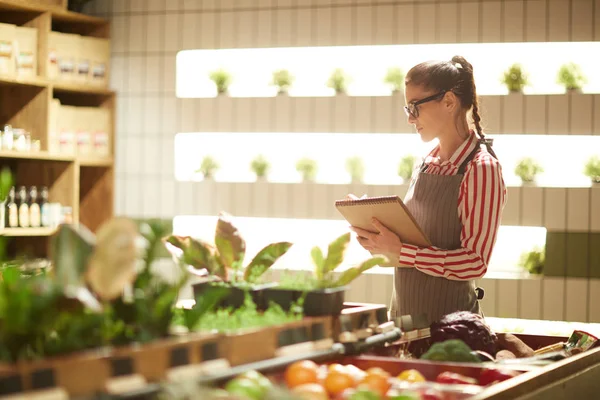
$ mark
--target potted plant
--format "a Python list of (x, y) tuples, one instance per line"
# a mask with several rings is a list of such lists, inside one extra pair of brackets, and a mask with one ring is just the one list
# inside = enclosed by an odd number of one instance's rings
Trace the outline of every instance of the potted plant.
[(303, 158), (298, 160), (296, 164), (296, 170), (301, 174), (303, 182), (314, 182), (318, 170), (316, 161), (312, 159), (308, 158)]
[(270, 164), (263, 155), (259, 155), (253, 159), (250, 166), (251, 170), (255, 173), (257, 180), (265, 179), (270, 168)]
[(392, 95), (396, 94), (402, 91), (404, 85), (404, 81), (405, 75), (402, 69), (398, 67), (392, 67), (388, 69), (388, 70), (383, 82), (390, 86), (392, 90)]
[(545, 252), (538, 247), (537, 247), (528, 252), (523, 253), (520, 258), (519, 265), (529, 272), (530, 274), (534, 274), (538, 275), (543, 273), (545, 262)]
[(214, 173), (218, 170), (219, 166), (217, 162), (213, 157), (209, 156), (205, 156), (202, 160), (199, 168), (194, 172), (198, 173), (202, 173), (205, 180), (210, 180), (214, 179)]
[(278, 70), (273, 73), (272, 82), (271, 84), (278, 88), (278, 95), (284, 95), (288, 94), (288, 90), (292, 85), (295, 79), (288, 70), (282, 69), (283, 70)]
[(407, 155), (402, 158), (399, 163), (398, 168), (398, 175), (402, 178), (404, 183), (408, 183), (411, 177), (415, 167), (417, 161), (417, 157), (411, 155)]
[(261, 292), (267, 285), (259, 284), (261, 276), (282, 256), (288, 251), (292, 244), (288, 242), (279, 242), (270, 244), (261, 249), (247, 265), (243, 267), (246, 250), (246, 242), (231, 220), (232, 216), (222, 211), (219, 215), (214, 238), (214, 245), (193, 237), (172, 235), (164, 239), (169, 250), (179, 262), (187, 266), (190, 271), (198, 275), (208, 277), (204, 281), (193, 286), (196, 298), (208, 287), (219, 286), (229, 287), (230, 292), (221, 305), (239, 307), (244, 303), (245, 292), (249, 290), (253, 300), (259, 308), (263, 309), (267, 306), (263, 301)]
[(219, 70), (212, 71), (209, 76), (214, 83), (216, 87), (218, 95), (226, 94), (230, 85), (232, 81), (232, 77), (226, 70), (222, 69), (217, 69)]
[(327, 85), (330, 88), (334, 89), (336, 95), (346, 94), (348, 86), (350, 79), (341, 68), (338, 68), (333, 71), (328, 80)]
[(515, 174), (521, 179), (522, 183), (527, 184), (534, 183), (536, 179), (536, 176), (544, 171), (542, 166), (533, 159), (534, 158), (526, 157), (519, 161), (515, 168)]
[(512, 65), (503, 75), (502, 81), (505, 85), (509, 91), (509, 93), (522, 93), (524, 87), (528, 85), (528, 76), (524, 72), (521, 65), (517, 63)]
[(580, 92), (584, 84), (587, 83), (587, 79), (583, 73), (579, 65), (571, 62), (566, 64), (562, 65), (558, 72), (557, 78), (557, 82), (565, 87), (568, 92)]
[(4, 167), (0, 172), (0, 229), (3, 229), (5, 227), (6, 215), (5, 216), (6, 208), (6, 200), (9, 194), (11, 188), (13, 184), (13, 179), (11, 171), (8, 167)]
[(365, 167), (363, 162), (361, 158), (357, 156), (347, 158), (346, 163), (346, 169), (349, 174), (351, 178), (351, 183), (361, 183), (363, 180)]
[(333, 315), (339, 314), (343, 307), (345, 290), (350, 283), (364, 272), (377, 265), (384, 265), (390, 261), (384, 256), (374, 256), (353, 267), (346, 270), (338, 276), (335, 271), (341, 264), (351, 237), (350, 233), (345, 233), (331, 242), (328, 246), (327, 254), (324, 254), (319, 246), (312, 247), (311, 256), (314, 266), (313, 274), (310, 276), (286, 278), (281, 279), (277, 286), (265, 289), (265, 300), (277, 303), (284, 309), (289, 309), (293, 303), (303, 298), (304, 314), (308, 316)]
[(593, 156), (588, 159), (585, 165), (584, 174), (590, 178), (593, 185), (600, 184), (600, 156)]

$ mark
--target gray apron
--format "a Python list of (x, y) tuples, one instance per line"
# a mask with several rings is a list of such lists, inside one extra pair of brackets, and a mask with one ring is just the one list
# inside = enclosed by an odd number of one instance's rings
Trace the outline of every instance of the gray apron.
[[(476, 288), (474, 281), (457, 281), (429, 275), (414, 268), (394, 268), (394, 287), (391, 303), (390, 318), (396, 318), (404, 315), (419, 316), (427, 320), (428, 325), (445, 315), (459, 310), (482, 314), (480, 308), (478, 299), (483, 298), (483, 290)], [(460, 237), (462, 226), (458, 213), (458, 200), (461, 183), (468, 164), (480, 150), (480, 141), (460, 167), (457, 174), (449, 176), (425, 173), (426, 166), (423, 162), (413, 188), (409, 189), (404, 202), (434, 246), (446, 250), (461, 248)]]

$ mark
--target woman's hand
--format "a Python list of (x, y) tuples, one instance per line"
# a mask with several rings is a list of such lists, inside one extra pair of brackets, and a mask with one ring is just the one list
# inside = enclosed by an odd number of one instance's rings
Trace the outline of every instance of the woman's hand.
[(350, 229), (358, 235), (357, 239), (361, 246), (373, 254), (393, 254), (399, 257), (402, 247), (402, 243), (398, 236), (384, 225), (377, 219), (373, 218), (372, 223), (376, 232), (372, 232), (364, 229), (352, 226)]

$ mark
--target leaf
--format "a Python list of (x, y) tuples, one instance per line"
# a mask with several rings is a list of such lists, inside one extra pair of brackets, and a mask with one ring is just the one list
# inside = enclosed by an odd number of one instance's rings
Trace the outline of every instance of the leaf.
[(314, 247), (313, 247), (311, 251), (311, 255), (313, 262), (315, 265), (315, 269), (316, 275), (318, 279), (322, 279), (323, 273), (323, 267), (324, 261), (323, 254), (320, 248), (321, 247), (316, 246)]
[(16, 267), (7, 267), (2, 270), (2, 279), (3, 283), (7, 286), (11, 286), (17, 283), (20, 277), (20, 272), (18, 268)]
[(222, 286), (210, 286), (203, 291), (201, 295), (197, 296), (195, 305), (190, 309), (184, 309), (184, 321), (185, 325), (190, 331), (194, 329), (201, 317), (208, 312), (213, 310), (220, 302), (224, 298), (229, 294), (230, 290), (229, 288)]
[[(165, 241), (173, 246), (182, 250), (182, 255), (174, 255), (179, 258), (182, 262), (197, 269), (207, 269), (210, 274), (220, 276), (225, 276), (225, 271), (222, 266), (217, 260), (213, 253), (213, 249), (211, 245), (198, 239), (195, 239), (188, 236), (184, 237), (171, 235)], [(169, 251), (173, 252), (170, 248)]]
[(350, 241), (351, 236), (349, 232), (347, 232), (339, 237), (335, 240), (329, 244), (327, 256), (324, 262), (322, 270), (324, 275), (334, 270), (342, 263), (344, 256), (345, 251)]
[(232, 244), (226, 239), (217, 235), (215, 238), (215, 243), (218, 250), (218, 257), (225, 268), (231, 268), (234, 261), (234, 257)]
[[(217, 222), (215, 236), (215, 242), (219, 247), (219, 242), (226, 241), (230, 243), (231, 249), (231, 256), (225, 255), (230, 258), (221, 259), (228, 268), (232, 266), (233, 262), (237, 262), (242, 263), (245, 255), (246, 247), (245, 241), (241, 236), (238, 229), (233, 224), (231, 221), (231, 215), (223, 212), (221, 212)], [(220, 248), (218, 252), (222, 252)]]
[(358, 266), (353, 267), (348, 269), (342, 273), (340, 277), (335, 283), (336, 287), (340, 286), (344, 286), (350, 283), (364, 272), (378, 265), (384, 265), (390, 262), (386, 257), (382, 256), (376, 256), (364, 261)]
[(286, 242), (278, 242), (267, 245), (257, 253), (257, 254), (246, 268), (244, 274), (244, 278), (247, 282), (250, 277), (257, 279), (260, 276), (268, 269), (283, 255), (287, 252), (292, 245), (292, 243)]

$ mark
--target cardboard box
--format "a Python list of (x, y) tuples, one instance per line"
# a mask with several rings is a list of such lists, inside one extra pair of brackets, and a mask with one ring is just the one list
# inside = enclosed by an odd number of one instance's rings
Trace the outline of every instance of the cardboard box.
[(77, 144), (77, 156), (91, 156), (93, 147), (92, 140), (92, 131), (93, 127), (96, 122), (94, 119), (95, 115), (95, 111), (93, 108), (83, 107), (73, 107), (75, 129)]
[(35, 28), (16, 26), (16, 40), (15, 53), (16, 75), (22, 77), (22, 76), (33, 77), (37, 76), (37, 60), (38, 30)]
[(90, 84), (97, 86), (107, 87), (109, 82), (110, 50), (110, 42), (108, 39), (104, 39), (92, 37), (83, 37), (83, 44), (90, 50), (91, 65)]
[(16, 34), (16, 26), (13, 25), (0, 23), (0, 75), (14, 76), (15, 72), (14, 67), (14, 50)]
[(74, 125), (75, 115), (75, 107), (62, 105), (60, 108), (58, 123), (59, 145), (59, 152), (63, 154), (76, 154), (77, 148), (75, 124)]
[(75, 34), (60, 34), (57, 50), (58, 72), (58, 80), (70, 82), (74, 82), (76, 75), (76, 65), (77, 55), (79, 51), (79, 40), (80, 36)]
[(60, 139), (59, 141), (60, 133), (60, 126), (59, 122), (61, 111), (61, 102), (57, 99), (52, 99), (50, 104), (49, 119), (48, 137), (47, 141), (48, 151), (51, 153), (60, 153)]
[(59, 52), (61, 48), (61, 42), (63, 35), (58, 32), (50, 31), (48, 38), (48, 51), (47, 70), (47, 74), (49, 79), (54, 80), (58, 79), (59, 75)]
[(88, 83), (91, 78), (92, 50), (88, 44), (89, 42), (86, 37), (80, 36), (78, 39), (78, 49), (76, 53), (76, 62), (75, 81), (82, 83)]
[(111, 152), (110, 149), (111, 144), (110, 135), (111, 130), (110, 121), (110, 113), (108, 109), (104, 108), (98, 108), (93, 110), (94, 116), (94, 128), (92, 134), (94, 145), (94, 154), (99, 157), (109, 157)]

